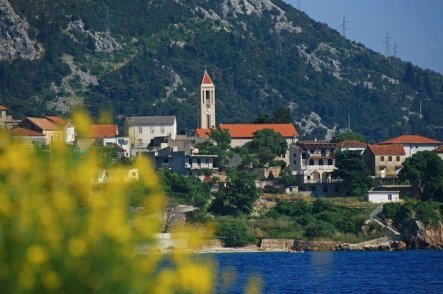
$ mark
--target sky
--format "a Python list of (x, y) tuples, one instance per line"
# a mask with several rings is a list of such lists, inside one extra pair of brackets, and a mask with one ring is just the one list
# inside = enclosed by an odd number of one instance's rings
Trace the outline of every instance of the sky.
[(297, 8), (300, 4), (300, 9), (316, 20), (327, 24), (342, 33), (343, 16), (346, 20), (347, 38), (362, 43), (375, 51), (385, 54), (386, 33), (389, 33), (391, 49), (389, 53), (394, 54), (393, 46), (397, 43), (397, 56), (405, 61), (409, 61), (421, 67), (431, 69), (443, 74), (443, 0), (314, 0), (284, 0)]

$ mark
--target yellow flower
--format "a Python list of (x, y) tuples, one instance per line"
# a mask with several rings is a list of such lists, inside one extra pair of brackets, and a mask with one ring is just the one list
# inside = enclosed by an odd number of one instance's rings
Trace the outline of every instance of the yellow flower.
[(29, 248), (28, 248), (26, 256), (27, 256), (27, 258), (32, 264), (39, 265), (47, 261), (48, 257), (48, 255), (45, 249), (38, 245), (34, 245)]

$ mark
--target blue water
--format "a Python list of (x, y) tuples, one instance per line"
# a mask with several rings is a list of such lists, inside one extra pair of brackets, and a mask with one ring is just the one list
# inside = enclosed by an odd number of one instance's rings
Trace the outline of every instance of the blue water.
[(218, 266), (218, 293), (243, 293), (246, 286), (251, 276), (257, 275), (261, 277), (262, 293), (415, 293), (443, 293), (443, 251), (418, 250), (416, 251), (390, 252), (318, 252), (296, 253), (237, 253), (217, 254), (211, 255)]

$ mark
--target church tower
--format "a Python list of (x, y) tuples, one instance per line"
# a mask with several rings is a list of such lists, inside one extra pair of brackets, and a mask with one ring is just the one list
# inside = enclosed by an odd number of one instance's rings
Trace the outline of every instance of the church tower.
[(215, 87), (213, 83), (206, 70), (205, 71), (201, 81), (200, 90), (199, 105), (199, 109), (198, 128), (203, 129), (216, 128), (215, 111)]

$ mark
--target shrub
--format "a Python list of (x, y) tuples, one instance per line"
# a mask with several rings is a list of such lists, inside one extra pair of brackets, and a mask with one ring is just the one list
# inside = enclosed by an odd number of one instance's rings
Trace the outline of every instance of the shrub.
[(394, 220), (399, 212), (401, 208), (401, 204), (399, 203), (387, 203), (383, 205), (383, 209), (382, 214), (384, 218), (386, 218)]
[(309, 224), (305, 229), (305, 235), (309, 238), (328, 237), (332, 237), (336, 234), (336, 230), (334, 226), (330, 223), (323, 221), (319, 220), (317, 221)]
[(243, 219), (228, 219), (221, 221), (218, 225), (216, 235), (224, 240), (225, 246), (230, 247), (242, 247), (250, 243), (255, 243), (257, 240), (251, 232)]
[(424, 224), (429, 225), (437, 225), (441, 219), (441, 216), (439, 210), (440, 204), (436, 202), (428, 201), (424, 201), (422, 202), (418, 202), (415, 207), (416, 211), (416, 218), (424, 223)]
[(314, 202), (312, 211), (313, 213), (317, 213), (325, 211), (331, 211), (335, 210), (335, 207), (332, 202), (327, 200), (321, 199), (316, 199)]
[(276, 211), (277, 213), (281, 215), (292, 216), (298, 216), (306, 214), (311, 212), (311, 208), (309, 204), (305, 201), (304, 200), (300, 200), (296, 202), (282, 201), (280, 201), (272, 210)]

